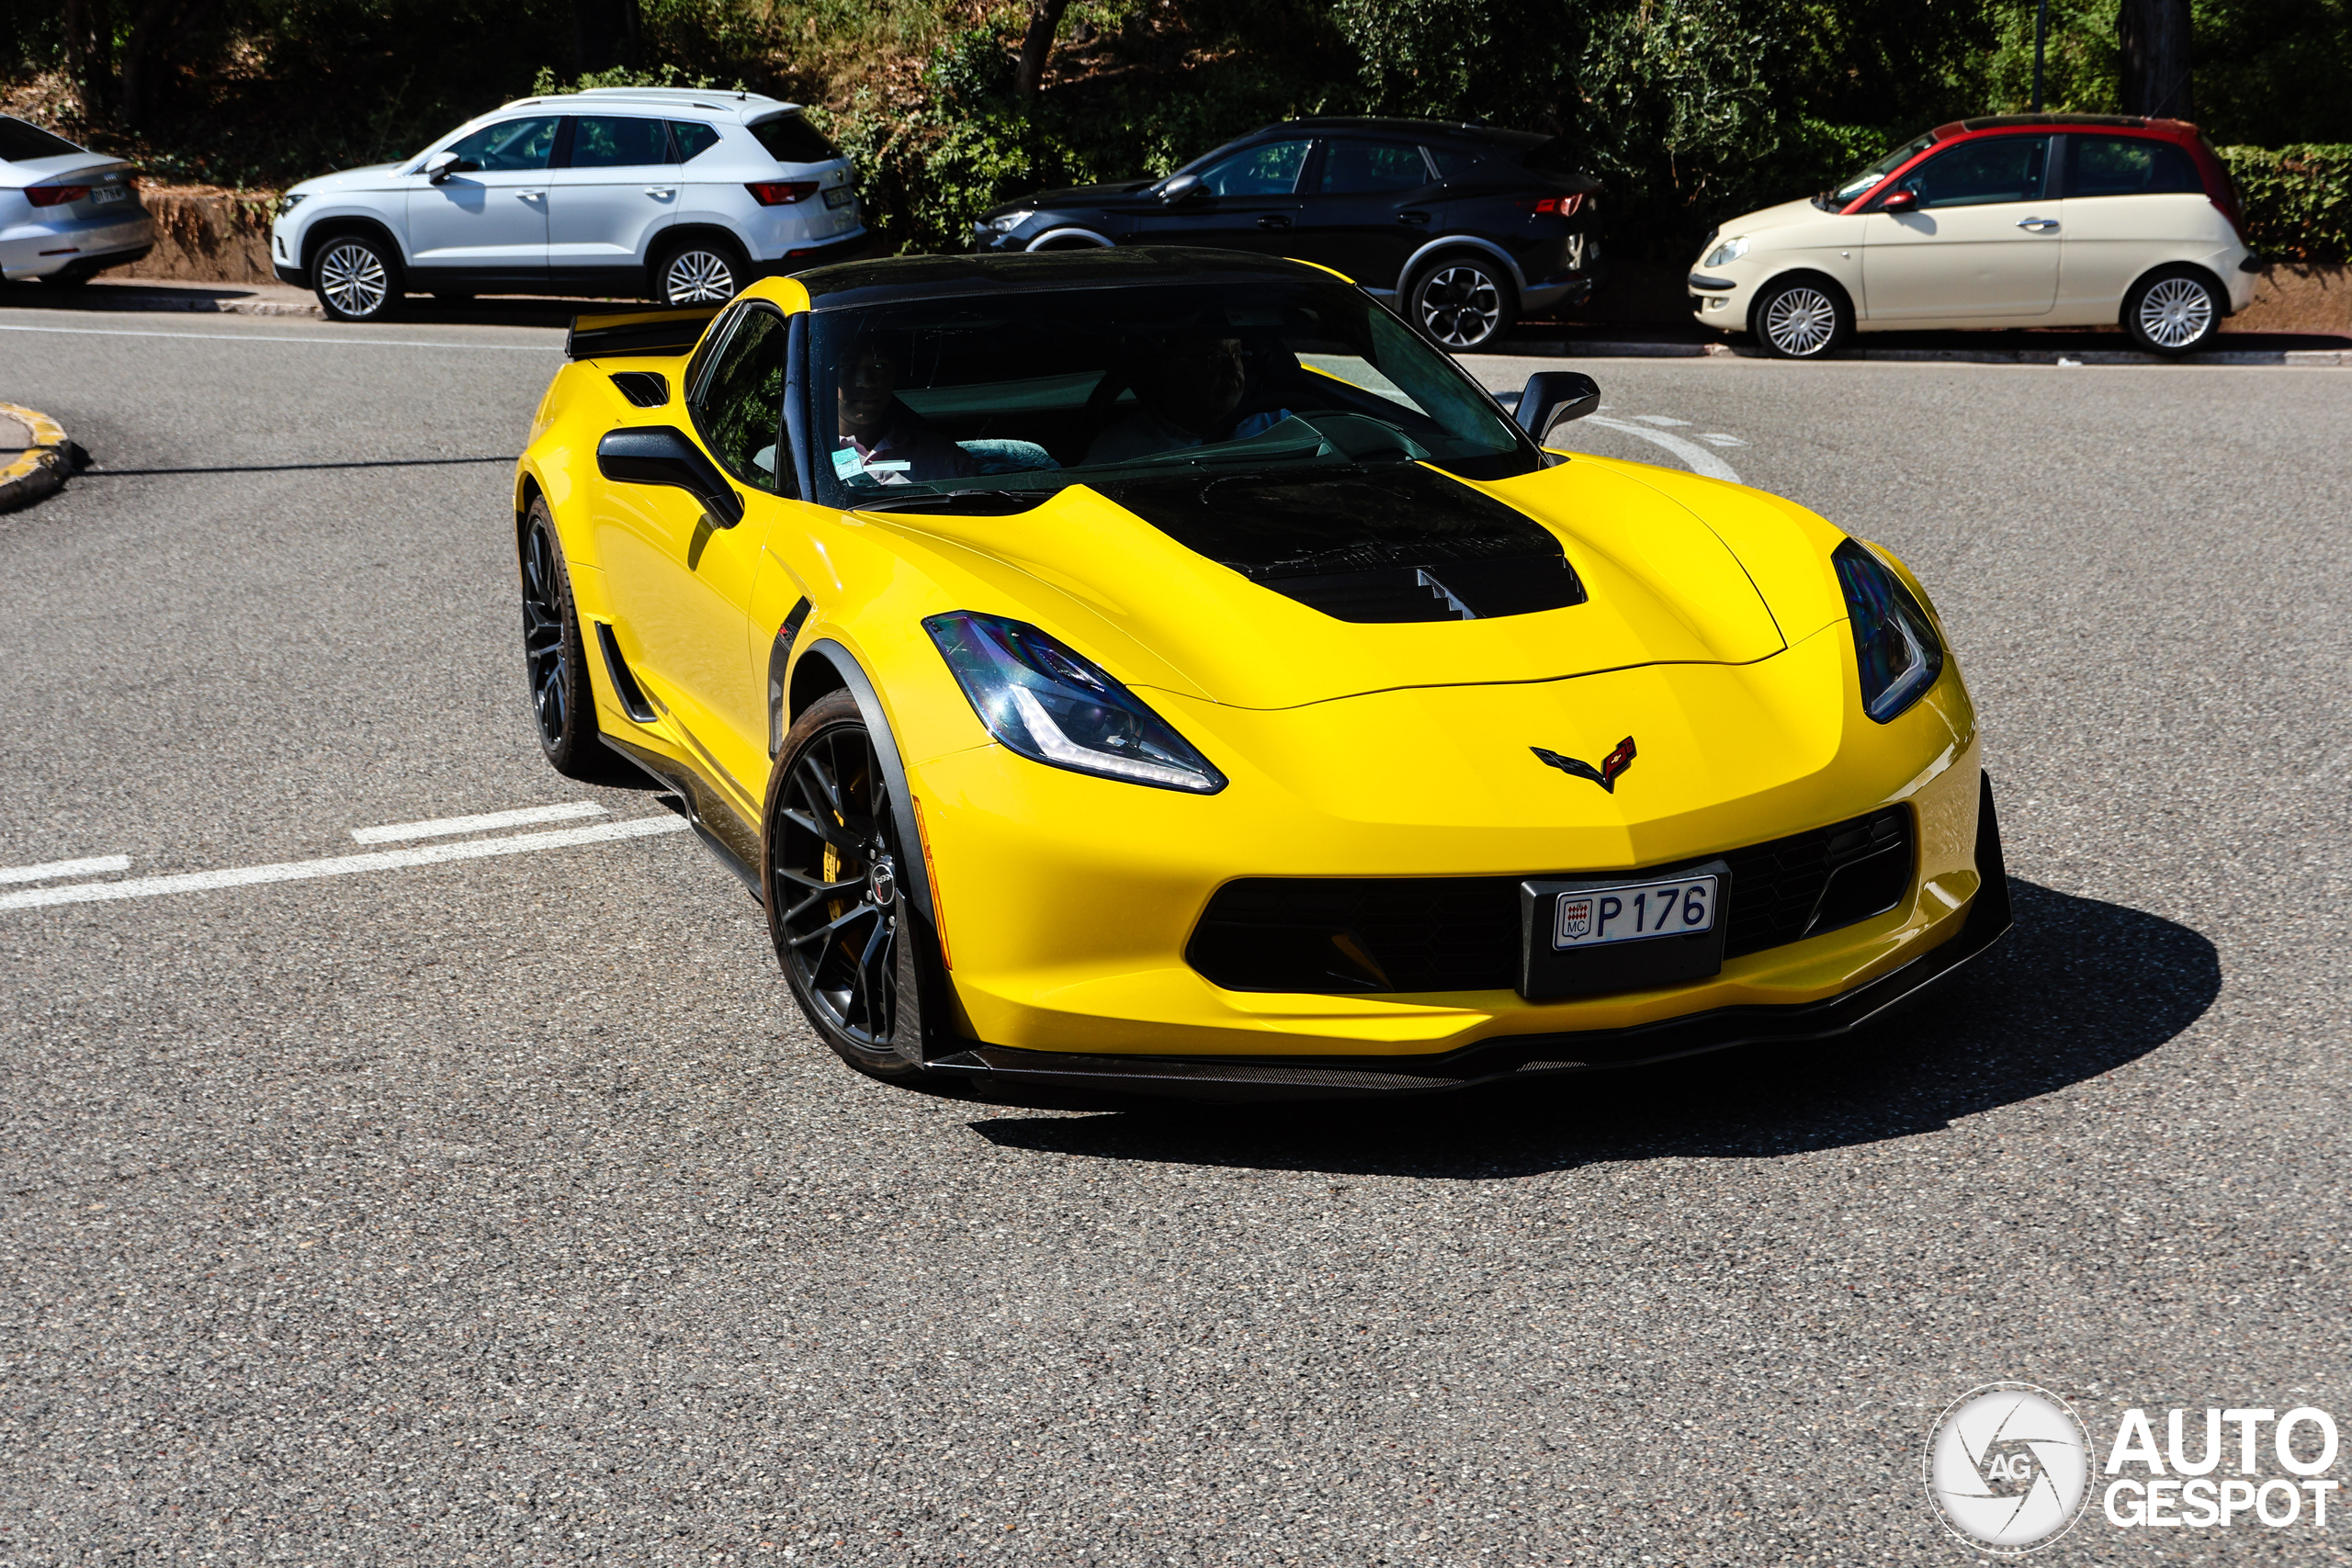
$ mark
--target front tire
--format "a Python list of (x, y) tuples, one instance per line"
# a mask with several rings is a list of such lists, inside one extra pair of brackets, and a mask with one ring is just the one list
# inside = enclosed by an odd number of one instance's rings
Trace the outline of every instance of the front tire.
[(1849, 339), (1853, 331), (1853, 310), (1840, 290), (1823, 280), (1801, 277), (1767, 286), (1752, 308), (1751, 329), (1767, 355), (1787, 359), (1819, 359), (1831, 354)]
[(2173, 357), (2207, 349), (2218, 333), (2228, 306), (2211, 278), (2196, 270), (2186, 266), (2163, 268), (2140, 280), (2126, 295), (2120, 322), (2128, 337), (2143, 351)]
[(1518, 305), (1515, 289), (1498, 265), (1480, 257), (1442, 257), (1415, 276), (1406, 293), (1406, 313), (1410, 323), (1431, 342), (1451, 352), (1474, 352), (1492, 347), (1515, 325)]
[(534, 497), (526, 515), (519, 558), (526, 669), (537, 734), (546, 761), (560, 774), (587, 782), (608, 782), (619, 770), (616, 760), (601, 743), (586, 652), (560, 542), (544, 498)]
[(899, 1047), (922, 1038), (922, 1020), (917, 921), (910, 918), (899, 867), (908, 863), (897, 829), (896, 804), (872, 736), (853, 694), (838, 689), (808, 706), (787, 733), (771, 777), (763, 816), (763, 889), (773, 942), (793, 995), (819, 1037), (851, 1066), (884, 1081), (908, 1083), (924, 1070)]
[(653, 268), (653, 296), (657, 302), (673, 308), (726, 303), (751, 280), (749, 263), (739, 249), (720, 240), (694, 239), (674, 244), (662, 253)]
[(359, 233), (330, 236), (319, 248), (311, 265), (315, 294), (328, 320), (349, 322), (383, 321), (394, 311), (401, 297), (402, 278), (399, 259), (383, 241)]

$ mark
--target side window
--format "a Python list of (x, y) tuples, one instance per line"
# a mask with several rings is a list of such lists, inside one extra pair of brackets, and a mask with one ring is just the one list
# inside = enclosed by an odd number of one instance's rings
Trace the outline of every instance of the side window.
[(1295, 191), (1310, 144), (1306, 140), (1262, 144), (1233, 154), (1198, 172), (1204, 186), (1216, 196), (1234, 197), (1291, 194)]
[(1919, 209), (1948, 208), (2036, 200), (2041, 197), (2049, 143), (2048, 136), (1998, 136), (1970, 141), (1934, 157), (1899, 181), (1895, 187), (1917, 192)]
[(695, 122), (670, 122), (670, 129), (676, 150), (676, 162), (686, 163), (718, 144), (719, 138), (718, 131), (710, 125)]
[(1431, 175), (1418, 145), (1407, 143), (1348, 141), (1329, 141), (1317, 189), (1322, 194), (1352, 194), (1412, 190), (1431, 184)]
[(462, 164), (476, 171), (490, 172), (542, 170), (548, 167), (560, 123), (560, 116), (503, 121), (479, 130), (451, 144), (447, 151), (457, 153)]
[(2205, 194), (2194, 160), (2184, 149), (2171, 142), (2140, 138), (2074, 136), (2069, 138), (2069, 161), (2072, 166), (2068, 190), (2070, 197), (2098, 197), (2177, 193)]
[(782, 419), (787, 335), (786, 321), (772, 310), (747, 305), (738, 311), (692, 404), (697, 428), (712, 453), (731, 476), (768, 492), (788, 495), (797, 493), (792, 463), (783, 445)]
[(1456, 148), (1443, 147), (1429, 147), (1424, 150), (1441, 178), (1451, 179), (1464, 175), (1480, 161), (1477, 155)]
[(607, 117), (580, 117), (575, 119), (570, 165), (575, 168), (601, 168), (667, 164), (671, 162), (664, 122), (657, 119)]

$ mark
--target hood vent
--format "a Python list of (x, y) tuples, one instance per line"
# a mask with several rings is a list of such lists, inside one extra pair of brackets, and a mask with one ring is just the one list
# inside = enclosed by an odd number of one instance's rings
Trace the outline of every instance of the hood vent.
[(1583, 604), (1588, 596), (1556, 537), (1523, 513), (1437, 470), (1417, 464), (1315, 478), (1258, 475), (1114, 482), (1099, 487), (1110, 499), (1187, 547), (1261, 585), (1340, 620), (1365, 625), (1481, 619), (1541, 612)]

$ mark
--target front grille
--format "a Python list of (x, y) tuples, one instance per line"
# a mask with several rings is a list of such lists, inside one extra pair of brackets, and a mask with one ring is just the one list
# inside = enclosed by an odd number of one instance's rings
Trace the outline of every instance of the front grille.
[[(1322, 993), (1490, 990), (1513, 988), (1521, 971), (1520, 875), (1460, 878), (1244, 878), (1218, 889), (1188, 944), (1186, 961), (1213, 983), (1234, 990)], [(1731, 876), (1721, 908), (1729, 959), (1860, 921), (1895, 907), (1911, 886), (1915, 859), (1911, 814), (1898, 806), (1818, 829), (1726, 852)], [(1679, 866), (1658, 866), (1640, 873), (1670, 877)], [(1544, 871), (1529, 876), (1580, 876), (1593, 873)]]

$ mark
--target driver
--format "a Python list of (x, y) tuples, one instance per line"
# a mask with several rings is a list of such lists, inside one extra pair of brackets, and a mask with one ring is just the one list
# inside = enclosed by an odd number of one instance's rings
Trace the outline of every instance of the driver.
[(863, 477), (871, 482), (892, 485), (966, 478), (979, 471), (977, 462), (954, 442), (927, 425), (895, 396), (907, 367), (908, 355), (901, 344), (877, 336), (861, 342), (838, 375), (837, 403), (840, 436), (834, 456), (836, 470), (844, 479)]
[(1193, 328), (1170, 337), (1159, 354), (1139, 365), (1130, 379), (1138, 400), (1137, 407), (1095, 439), (1083, 460), (1088, 465), (1114, 464), (1149, 455), (1253, 437), (1290, 416), (1286, 409), (1251, 414), (1236, 421), (1233, 416), (1246, 389), (1247, 373), (1241, 341), (1213, 329)]

